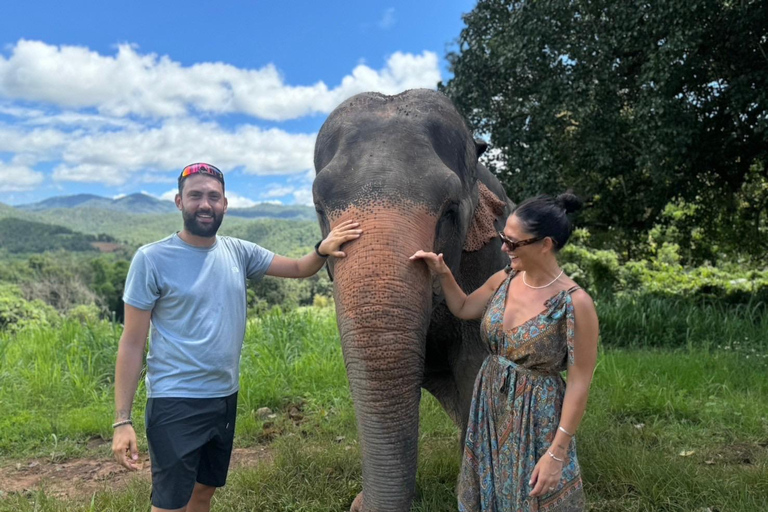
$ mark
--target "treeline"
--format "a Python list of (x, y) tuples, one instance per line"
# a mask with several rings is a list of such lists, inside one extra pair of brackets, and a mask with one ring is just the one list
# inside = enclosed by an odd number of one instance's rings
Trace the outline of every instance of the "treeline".
[(107, 242), (112, 243), (117, 242), (114, 238), (105, 234), (96, 235), (79, 233), (66, 227), (8, 217), (0, 220), (0, 249), (12, 254), (23, 253), (36, 253), (61, 250), (78, 252), (99, 250), (92, 244), (96, 242)]
[(440, 86), (464, 112), (475, 132), (489, 136), (491, 148), (486, 157), (515, 202), (540, 193), (557, 194), (571, 188), (588, 201), (579, 221), (590, 229), (589, 247), (614, 250), (623, 261), (656, 258), (670, 246), (685, 265), (738, 261), (763, 266), (768, 254), (768, 10), (764, 1), (680, 0), (651, 0), (637, 3), (608, 0), (543, 1), (482, 0), (465, 16), (457, 50), (447, 56), (454, 77)]
[[(76, 250), (54, 245), (57, 250), (42, 251), (47, 246), (34, 243), (34, 237), (17, 235), (13, 251), (8, 250), (0, 254), (0, 328), (15, 328), (29, 321), (45, 321), (59, 314), (84, 318), (110, 318), (122, 322), (124, 311), (122, 296), (131, 258), (139, 245), (163, 238), (152, 232), (154, 236), (138, 244), (122, 246), (110, 254)], [(230, 225), (221, 233), (252, 241), (277, 253), (291, 257), (299, 257), (310, 252), (321, 234), (315, 222), (260, 219)], [(315, 304), (328, 304), (332, 291), (331, 284), (324, 270), (309, 279), (299, 280), (274, 279), (267, 277), (260, 281), (249, 283), (247, 299), (251, 314), (257, 314), (275, 306), (286, 309)], [(113, 240), (112, 236), (99, 237), (77, 233), (67, 228), (16, 219), (7, 219), (15, 226), (48, 238), (54, 233), (84, 240)], [(136, 217), (124, 215), (124, 221), (128, 226)], [(168, 229), (162, 236), (170, 235), (174, 229)]]

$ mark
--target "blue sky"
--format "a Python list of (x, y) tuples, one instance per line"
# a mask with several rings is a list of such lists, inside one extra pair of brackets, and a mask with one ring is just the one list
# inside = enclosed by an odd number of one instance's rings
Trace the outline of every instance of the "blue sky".
[(474, 8), (474, 0), (420, 1), (188, 1), (167, 0), (120, 2), (70, 0), (5, 3), (0, 29), (0, 203), (23, 204), (58, 195), (89, 193), (112, 197), (141, 191), (162, 198), (172, 198), (177, 172), (188, 163), (204, 160), (220, 167), (227, 177), (227, 193), (233, 206), (247, 206), (260, 201), (311, 204), (312, 156), (315, 136), (330, 110), (354, 93), (371, 90), (394, 94), (413, 87), (435, 87), (438, 80), (450, 78), (444, 56), (464, 26), (460, 16)]

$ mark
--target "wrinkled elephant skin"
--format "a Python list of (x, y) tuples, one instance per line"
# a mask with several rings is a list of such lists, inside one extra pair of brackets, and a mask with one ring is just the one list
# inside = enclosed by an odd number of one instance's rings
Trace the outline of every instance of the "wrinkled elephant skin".
[(501, 228), (511, 206), (499, 182), (478, 161), (479, 149), (458, 112), (444, 95), (430, 90), (411, 90), (393, 97), (367, 92), (345, 101), (330, 115), (319, 132), (315, 150), (314, 200), (324, 235), (335, 225), (349, 218), (361, 223), (364, 235), (343, 247), (348, 257), (329, 261), (343, 353), (356, 413), (363, 461), (363, 491), (352, 508), (368, 512), (409, 511), (415, 490), (420, 392), (422, 387), (433, 393), (460, 428), (465, 429), (475, 374), (488, 352), (480, 340), (478, 322), (461, 322), (449, 314), (435, 280), (422, 261), (412, 262), (408, 258), (419, 249), (441, 252), (460, 284), (469, 293), (507, 263), (495, 234)]

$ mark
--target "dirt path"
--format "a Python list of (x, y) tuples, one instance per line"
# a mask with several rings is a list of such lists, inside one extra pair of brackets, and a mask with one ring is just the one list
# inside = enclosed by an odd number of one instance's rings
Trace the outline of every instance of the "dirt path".
[[(142, 468), (136, 472), (131, 472), (118, 465), (113, 459), (106, 457), (72, 459), (58, 463), (45, 459), (31, 459), (0, 467), (0, 499), (12, 493), (25, 493), (44, 488), (47, 495), (69, 499), (89, 499), (96, 492), (108, 487), (112, 489), (124, 488), (134, 477), (150, 481), (150, 458), (145, 454), (140, 460)], [(257, 446), (249, 448), (236, 448), (233, 452), (230, 468), (252, 467), (272, 459), (268, 448)]]

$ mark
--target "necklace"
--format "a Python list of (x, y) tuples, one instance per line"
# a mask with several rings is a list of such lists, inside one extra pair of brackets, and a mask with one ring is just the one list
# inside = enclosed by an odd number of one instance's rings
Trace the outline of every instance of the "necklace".
[(525, 279), (526, 273), (524, 270), (522, 278), (524, 285), (530, 288), (535, 289), (540, 289), (548, 287), (555, 283), (563, 274), (565, 270), (561, 270), (561, 272), (552, 281), (545, 285), (539, 286), (533, 286), (527, 283)]

